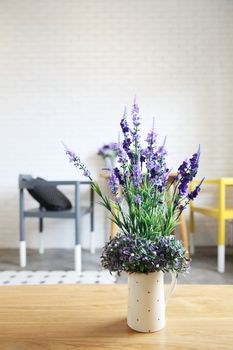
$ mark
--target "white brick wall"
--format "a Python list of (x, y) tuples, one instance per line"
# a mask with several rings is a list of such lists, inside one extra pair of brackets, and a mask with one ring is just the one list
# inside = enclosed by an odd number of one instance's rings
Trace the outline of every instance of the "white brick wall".
[[(2, 0), (0, 4), (0, 147), (1, 170), (0, 193), (0, 247), (15, 247), (18, 243), (18, 228), (17, 177), (19, 173), (31, 173), (53, 179), (63, 179), (82, 178), (65, 160), (60, 143), (61, 139), (74, 148), (97, 176), (102, 162), (96, 155), (96, 150), (102, 143), (117, 139), (119, 121), (124, 105), (130, 105), (136, 92), (141, 107), (144, 131), (150, 127), (153, 115), (162, 140), (166, 134), (168, 138), (169, 162), (175, 168), (182, 159), (193, 152), (200, 142), (202, 146), (202, 158), (200, 174), (207, 177), (232, 176), (233, 172), (232, 150), (233, 102), (232, 94), (233, 88), (233, 2), (228, 0), (91, 0), (21, 0)], [(71, 222), (49, 221), (46, 227), (47, 234), (46, 247), (73, 247), (73, 226)], [(203, 221), (199, 220), (198, 231), (198, 244), (215, 243), (217, 229), (214, 221), (207, 218)], [(29, 247), (37, 246), (37, 224), (31, 220), (27, 225)], [(105, 233), (104, 220), (99, 220), (97, 225), (98, 245), (102, 244)], [(98, 217), (103, 218), (102, 208), (98, 208)], [(87, 220), (85, 219), (83, 232), (87, 231)]]

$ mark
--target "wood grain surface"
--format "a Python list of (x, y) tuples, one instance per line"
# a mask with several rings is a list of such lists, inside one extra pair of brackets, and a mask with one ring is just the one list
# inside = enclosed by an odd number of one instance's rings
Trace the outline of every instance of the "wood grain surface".
[(157, 333), (145, 334), (132, 331), (126, 324), (127, 302), (127, 285), (46, 285), (44, 286), (7, 286), (0, 287), (0, 350), (36, 350), (111, 349), (139, 350), (158, 349), (167, 349), (172, 350), (183, 349), (187, 350), (216, 349), (233, 349), (233, 286), (207, 285), (178, 285), (167, 306), (166, 317), (167, 321), (165, 329)]

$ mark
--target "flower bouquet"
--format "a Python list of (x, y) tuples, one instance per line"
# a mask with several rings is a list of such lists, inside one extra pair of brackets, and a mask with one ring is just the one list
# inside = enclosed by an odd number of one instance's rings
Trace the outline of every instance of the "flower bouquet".
[(89, 171), (74, 152), (66, 148), (66, 153), (77, 168), (83, 170), (84, 175), (91, 180), (95, 191), (101, 199), (101, 204), (111, 213), (111, 220), (119, 227), (119, 233), (105, 244), (101, 258), (102, 265), (111, 272), (115, 271), (119, 273), (123, 271), (128, 273), (129, 286), (128, 325), (137, 331), (150, 332), (162, 329), (165, 323), (165, 302), (169, 295), (164, 296), (163, 281), (164, 272), (172, 272), (172, 287), (170, 291), (175, 287), (177, 273), (186, 273), (190, 266), (190, 261), (187, 257), (186, 251), (181, 242), (172, 234), (182, 212), (186, 208), (190, 201), (195, 199), (200, 191), (202, 180), (191, 193), (189, 189), (189, 184), (197, 174), (200, 154), (200, 148), (188, 159), (184, 160), (178, 169), (176, 174), (171, 177), (171, 172), (166, 164), (166, 155), (165, 142), (161, 145), (157, 145), (157, 134), (153, 128), (148, 134), (143, 145), (140, 134), (139, 106), (135, 100), (131, 113), (133, 125), (129, 126), (126, 110), (120, 123), (124, 141), (111, 145), (117, 155), (118, 166), (113, 168), (109, 176), (108, 184), (114, 197), (110, 197), (103, 193), (98, 183), (94, 182)]

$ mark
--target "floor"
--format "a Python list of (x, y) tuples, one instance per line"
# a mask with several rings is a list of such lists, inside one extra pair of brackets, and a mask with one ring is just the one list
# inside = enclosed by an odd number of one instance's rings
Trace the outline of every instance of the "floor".
[(116, 274), (109, 274), (108, 270), (104, 270), (98, 271), (94, 270), (83, 271), (80, 273), (73, 270), (67, 271), (40, 271), (32, 271), (24, 270), (20, 271), (8, 270), (0, 272), (0, 286), (23, 285), (37, 285), (72, 284), (111, 284), (116, 283)]
[[(227, 247), (226, 252), (226, 270), (224, 274), (221, 274), (216, 271), (216, 247), (197, 247), (195, 255), (192, 258), (191, 269), (190, 273), (184, 276), (180, 275), (178, 279), (178, 283), (193, 284), (233, 284), (233, 247)], [(73, 250), (51, 249), (46, 250), (44, 255), (40, 255), (37, 250), (28, 250), (28, 257), (27, 270), (72, 270), (74, 265), (73, 262)], [(14, 249), (0, 249), (0, 271), (9, 270), (20, 270), (18, 263), (19, 259), (18, 250)], [(101, 251), (99, 250), (95, 255), (91, 255), (88, 251), (83, 250), (82, 260), (83, 262), (83, 270), (97, 270), (101, 269), (99, 258)], [(118, 283), (126, 283), (127, 279), (127, 275), (123, 275), (118, 279)]]

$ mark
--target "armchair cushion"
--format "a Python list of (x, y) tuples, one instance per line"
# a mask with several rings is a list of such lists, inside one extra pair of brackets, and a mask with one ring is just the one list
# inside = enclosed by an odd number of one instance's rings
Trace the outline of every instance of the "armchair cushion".
[(69, 199), (59, 190), (58, 190), (56, 186), (48, 185), (44, 186), (42, 185), (48, 182), (42, 178), (37, 177), (35, 180), (36, 180), (36, 184), (37, 185), (32, 188), (28, 189), (28, 191), (35, 200), (39, 202), (42, 207), (49, 211), (57, 211), (68, 210), (72, 208), (72, 205)]

